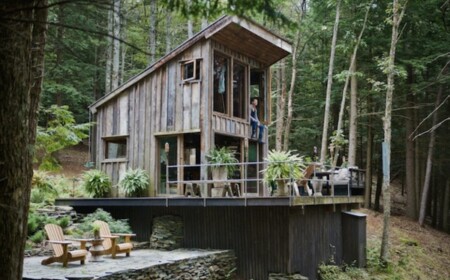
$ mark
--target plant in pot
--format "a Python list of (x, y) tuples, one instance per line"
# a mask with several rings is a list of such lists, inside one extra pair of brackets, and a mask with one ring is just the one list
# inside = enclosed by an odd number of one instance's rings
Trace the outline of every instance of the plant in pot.
[(100, 239), (100, 226), (96, 224), (93, 224), (92, 227), (92, 231), (94, 239)]
[(303, 171), (305, 167), (303, 157), (301, 157), (296, 154), (294, 154), (290, 151), (278, 151), (272, 150), (271, 152), (270, 150), (266, 159), (267, 163), (267, 168), (261, 171), (264, 175), (264, 179), (267, 184), (277, 186), (277, 192), (278, 196), (287, 196), (288, 192), (287, 183), (292, 180), (297, 181), (303, 177)]
[(227, 147), (223, 147), (221, 148), (214, 148), (210, 150), (206, 156), (208, 163), (209, 163), (213, 181), (219, 181), (214, 183), (214, 190), (212, 190), (212, 196), (221, 196), (223, 191), (224, 181), (228, 179), (228, 174), (232, 174), (236, 170), (236, 166), (235, 164), (239, 162), (234, 155), (234, 153)]
[(137, 168), (139, 169), (130, 169), (124, 174), (124, 178), (120, 181), (119, 185), (124, 191), (126, 196), (131, 197), (138, 197), (142, 196), (146, 189), (148, 188), (150, 181), (148, 173), (145, 170)]
[(108, 194), (111, 188), (111, 183), (110, 179), (107, 174), (99, 170), (91, 170), (84, 173), (83, 178), (83, 185), (87, 193), (91, 194), (95, 198), (99, 198), (104, 197)]

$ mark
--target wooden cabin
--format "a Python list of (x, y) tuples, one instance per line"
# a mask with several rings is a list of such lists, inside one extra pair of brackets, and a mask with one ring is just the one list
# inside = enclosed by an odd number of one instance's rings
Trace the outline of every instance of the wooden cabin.
[[(129, 80), (91, 105), (92, 119), (96, 124), (91, 136), (91, 157), (97, 168), (106, 172), (112, 179), (114, 186), (118, 183), (128, 168), (141, 168), (148, 171), (153, 181), (148, 191), (149, 196), (173, 195), (180, 194), (179, 186), (172, 188), (165, 182), (177, 180), (208, 180), (207, 168), (199, 165), (206, 163), (205, 155), (213, 147), (227, 146), (234, 150), (236, 157), (242, 162), (262, 162), (268, 150), (267, 131), (261, 143), (251, 137), (250, 116), (250, 98), (258, 98), (258, 117), (261, 122), (266, 124), (270, 123), (271, 93), (270, 66), (291, 53), (291, 44), (262, 26), (252, 21), (234, 16), (223, 16), (150, 66), (142, 72)], [(241, 167), (240, 174), (233, 175), (239, 177), (245, 176), (257, 178), (262, 175), (255, 168), (244, 171)], [(249, 191), (257, 192), (264, 188), (250, 188)], [(180, 165), (166, 171), (167, 165)]]

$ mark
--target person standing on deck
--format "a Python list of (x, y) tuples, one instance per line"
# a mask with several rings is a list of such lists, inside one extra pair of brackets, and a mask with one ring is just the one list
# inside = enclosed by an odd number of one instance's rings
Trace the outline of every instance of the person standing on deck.
[(259, 134), (258, 141), (263, 144), (264, 125), (260, 123), (259, 119), (258, 118), (257, 108), (258, 104), (258, 98), (251, 98), (250, 113), (250, 122), (252, 129), (252, 133), (251, 138), (256, 139), (256, 131), (258, 127), (259, 129)]

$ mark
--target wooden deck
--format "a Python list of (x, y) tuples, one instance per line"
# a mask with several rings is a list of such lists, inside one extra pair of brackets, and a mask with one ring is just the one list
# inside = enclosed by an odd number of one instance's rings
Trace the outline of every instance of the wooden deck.
[(56, 199), (56, 205), (64, 206), (93, 206), (97, 207), (114, 206), (154, 206), (177, 207), (185, 206), (200, 207), (198, 206), (207, 207), (227, 206), (234, 207), (259, 206), (288, 206), (292, 207), (321, 205), (359, 204), (364, 202), (364, 196), (334, 196), (310, 197), (302, 196), (300, 197), (226, 197), (221, 198), (173, 197), (156, 197), (134, 198), (88, 198)]

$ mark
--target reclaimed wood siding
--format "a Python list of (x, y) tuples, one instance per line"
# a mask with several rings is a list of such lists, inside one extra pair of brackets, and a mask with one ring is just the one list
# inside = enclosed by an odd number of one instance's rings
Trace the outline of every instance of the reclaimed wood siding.
[[(159, 123), (159, 127), (155, 128), (155, 133), (174, 132), (178, 132), (182, 133), (200, 129), (200, 107), (203, 88), (202, 86), (203, 78), (209, 75), (203, 71), (203, 66), (200, 74), (202, 78), (198, 80), (190, 81), (182, 83), (182, 61), (203, 58), (208, 50), (208, 45), (203, 42), (199, 42), (189, 49), (168, 63), (160, 70), (161, 76), (156, 81), (161, 85), (153, 92), (157, 95), (155, 109), (159, 111), (155, 116)], [(201, 59), (201, 64), (206, 63)]]
[(212, 121), (213, 130), (218, 133), (245, 138), (244, 137), (250, 138), (250, 125), (248, 121), (234, 118), (227, 117), (219, 114), (213, 114)]

